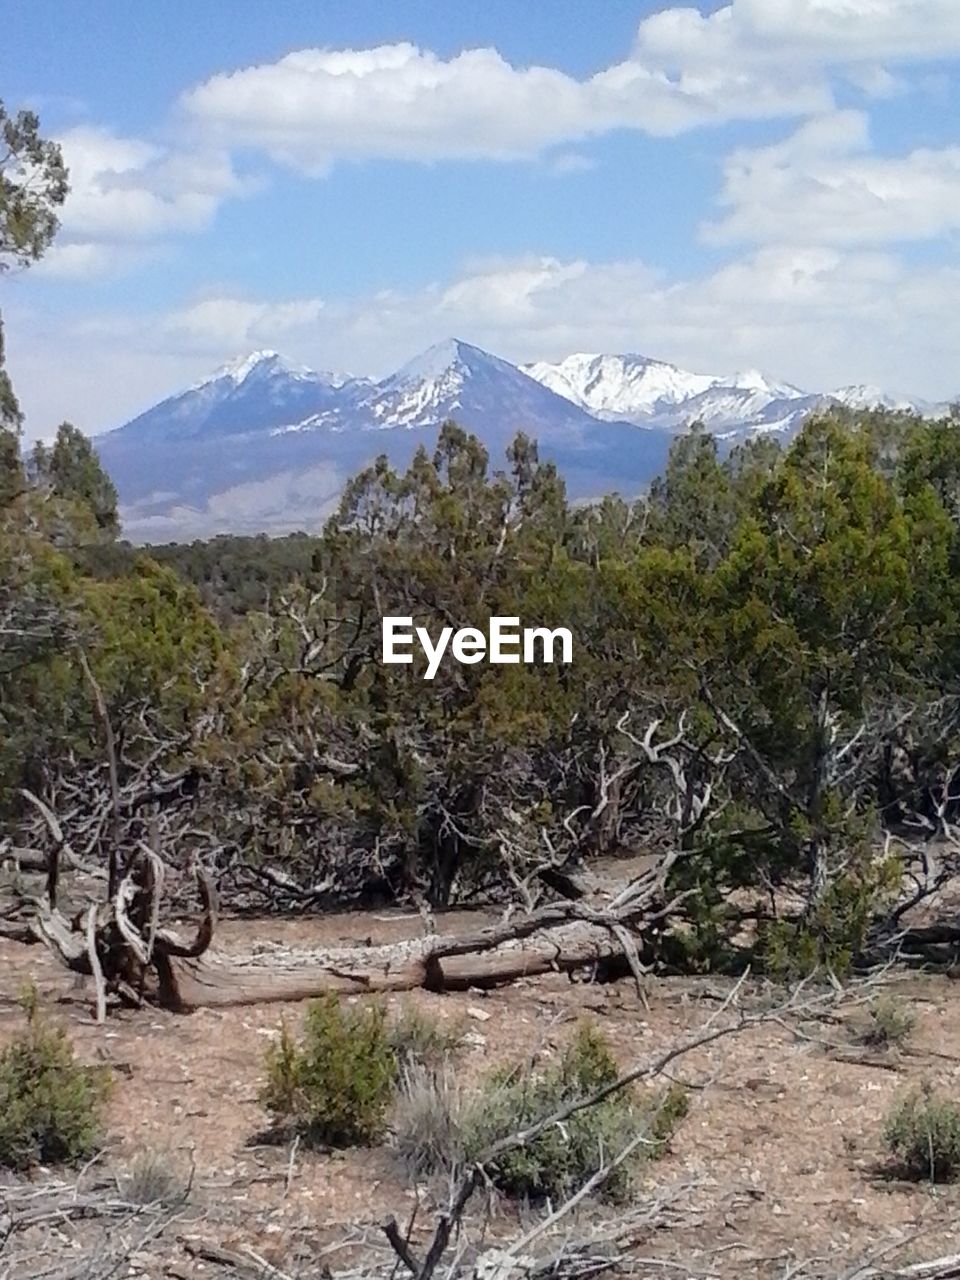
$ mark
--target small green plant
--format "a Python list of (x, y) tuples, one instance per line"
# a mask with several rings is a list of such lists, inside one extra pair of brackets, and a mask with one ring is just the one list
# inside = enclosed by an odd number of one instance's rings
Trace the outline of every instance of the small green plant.
[(109, 1076), (104, 1068), (90, 1068), (78, 1062), (65, 1031), (47, 1024), (39, 1012), (36, 989), (31, 987), (21, 998), (27, 1021), (25, 1032), (0, 1051), (0, 1165), (22, 1171), (36, 1164), (72, 1164), (89, 1158), (99, 1149), (103, 1106), (109, 1090)]
[(456, 1051), (462, 1040), (461, 1026), (449, 1024), (438, 1018), (422, 1011), (415, 1005), (408, 1003), (391, 1023), (389, 1030), (389, 1038), (399, 1069), (414, 1065), (420, 1065), (427, 1068), (440, 1068), (448, 1056)]
[(876, 861), (868, 844), (860, 848), (851, 868), (830, 881), (814, 910), (798, 920), (778, 920), (764, 923), (758, 933), (757, 955), (770, 975), (779, 981), (792, 981), (811, 975), (817, 970), (826, 970), (838, 976), (845, 975), (863, 950), (872, 920), (900, 880), (902, 869), (898, 858)]
[(689, 1097), (687, 1089), (673, 1081), (657, 1099), (649, 1114), (650, 1118), (650, 1137), (658, 1144), (657, 1155), (665, 1148), (676, 1130), (689, 1113)]
[(307, 1145), (347, 1146), (372, 1144), (382, 1135), (395, 1083), (397, 1065), (383, 1009), (379, 1006), (357, 1007), (343, 1006), (335, 994), (312, 1002), (308, 1009), (302, 1039), (298, 1043), (283, 1023), (278, 1042), (266, 1051), (266, 1081), (259, 1098), (270, 1113), (277, 1128), (296, 1131)]
[(960, 1175), (960, 1106), (951, 1101), (938, 1097), (929, 1088), (922, 1088), (907, 1095), (896, 1104), (887, 1119), (884, 1135), (886, 1145), (906, 1177), (919, 1181), (944, 1182), (956, 1180)]
[(881, 995), (868, 1010), (866, 1023), (859, 1035), (860, 1042), (870, 1047), (883, 1048), (902, 1045), (909, 1037), (915, 1024), (914, 1016), (906, 1004), (890, 995)]
[[(687, 1108), (686, 1095), (678, 1086), (671, 1086), (663, 1095), (643, 1100), (629, 1086), (545, 1129), (529, 1143), (493, 1158), (486, 1167), (493, 1184), (506, 1195), (529, 1199), (556, 1198), (572, 1195), (600, 1170), (606, 1168), (631, 1141), (640, 1139), (635, 1151), (606, 1177), (598, 1193), (610, 1201), (621, 1202), (628, 1199), (638, 1167), (647, 1159), (661, 1153)], [(480, 1159), (499, 1139), (541, 1121), (566, 1104), (594, 1093), (618, 1078), (618, 1066), (603, 1035), (589, 1024), (583, 1024), (557, 1063), (541, 1074), (504, 1070), (493, 1073), (477, 1098), (463, 1113), (463, 1157), (470, 1161)]]

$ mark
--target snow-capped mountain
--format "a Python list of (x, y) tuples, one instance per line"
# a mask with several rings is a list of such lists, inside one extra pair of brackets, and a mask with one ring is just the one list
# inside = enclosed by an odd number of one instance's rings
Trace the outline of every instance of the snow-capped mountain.
[(251, 431), (269, 430), (280, 421), (298, 421), (329, 406), (343, 387), (354, 381), (344, 376), (317, 372), (289, 362), (276, 352), (267, 350), (257, 352), (222, 366), (212, 374), (140, 415), (122, 429), (127, 435), (153, 439), (158, 432), (170, 440), (182, 440), (241, 434)]
[(755, 369), (731, 376), (691, 373), (665, 362), (637, 355), (573, 354), (557, 364), (539, 362), (522, 367), (532, 377), (602, 420), (629, 422), (680, 430), (696, 418), (716, 432), (740, 431), (746, 428), (779, 429), (790, 421), (810, 396), (790, 384), (773, 382)]
[(888, 393), (878, 387), (862, 384), (843, 386), (827, 394), (829, 400), (854, 410), (884, 409), (896, 411), (918, 412), (922, 414), (935, 413), (947, 410), (945, 405), (938, 405), (905, 396)]
[(636, 494), (662, 469), (674, 434), (697, 419), (729, 446), (752, 433), (774, 431), (786, 439), (812, 410), (839, 403), (858, 408), (875, 406), (932, 411), (929, 405), (888, 396), (874, 388), (848, 387), (829, 394), (811, 394), (752, 370), (730, 376), (690, 373), (671, 364), (637, 355), (573, 355), (557, 363), (542, 362), (519, 367), (456, 338), (435, 345), (381, 381), (318, 372), (286, 361), (274, 351), (259, 351), (235, 361), (97, 439), (98, 451), (118, 486), (126, 535), (142, 542), (201, 536), (220, 531), (272, 531), (319, 526), (350, 476), (381, 454), (403, 467), (419, 445), (433, 446), (439, 424), (450, 418), (483, 438), (495, 467), (504, 464), (503, 450), (519, 429), (537, 438), (542, 456), (558, 462), (572, 497), (594, 497), (613, 490)]
[(508, 362), (460, 340), (451, 338), (428, 349), (375, 387), (359, 409), (371, 425), (380, 429), (438, 426), (450, 418), (471, 429), (495, 428), (511, 437), (520, 428), (534, 434), (538, 431), (579, 430), (592, 422), (592, 417)]

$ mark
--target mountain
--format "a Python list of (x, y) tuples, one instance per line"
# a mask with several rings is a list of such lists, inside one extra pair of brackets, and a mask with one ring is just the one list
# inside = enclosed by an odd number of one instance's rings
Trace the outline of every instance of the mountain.
[(342, 388), (351, 381), (345, 377), (321, 373), (290, 363), (274, 351), (258, 351), (244, 358), (233, 361), (187, 389), (165, 400), (134, 419), (123, 428), (127, 438), (153, 439), (159, 433), (169, 440), (182, 441), (271, 429), (282, 421), (298, 421), (331, 405)]
[(591, 416), (506, 361), (462, 341), (454, 339), (433, 346), (375, 387), (360, 409), (367, 419), (362, 425), (374, 425), (379, 429), (419, 427), (437, 427), (450, 418), (467, 428), (482, 431), (494, 428), (509, 440), (521, 428), (531, 434), (564, 432), (574, 435), (593, 421)]
[(595, 494), (620, 485), (638, 489), (662, 468), (670, 444), (667, 433), (627, 428), (623, 442), (614, 444), (617, 431), (505, 360), (453, 338), (434, 346), (380, 382), (318, 373), (289, 363), (274, 352), (259, 352), (231, 364), (139, 415), (126, 425), (97, 437), (98, 452), (119, 489), (124, 530), (135, 541), (160, 541), (227, 532), (271, 531), (317, 527), (330, 511), (348, 478), (382, 452), (397, 466), (406, 466), (418, 445), (433, 446), (439, 425), (451, 418), (483, 438), (497, 467), (503, 465), (505, 448), (519, 429), (538, 437), (542, 454), (561, 465), (574, 494)]
[(574, 354), (555, 364), (540, 362), (522, 366), (530, 376), (602, 420), (628, 422), (678, 431), (697, 418), (716, 433), (741, 432), (746, 429), (783, 430), (811, 407), (816, 398), (789, 384), (772, 382), (755, 369), (732, 377), (691, 373), (668, 363), (638, 355), (610, 355)]
[(520, 429), (539, 439), (541, 455), (559, 464), (573, 498), (594, 497), (613, 490), (636, 494), (663, 468), (673, 435), (698, 419), (729, 445), (759, 431), (789, 436), (810, 411), (834, 403), (914, 408), (925, 413), (931, 406), (887, 397), (876, 388), (850, 387), (826, 394), (808, 393), (754, 371), (727, 376), (692, 373), (640, 355), (573, 355), (555, 364), (540, 362), (519, 367), (459, 339), (450, 339), (432, 347), (381, 381), (317, 372), (289, 362), (273, 351), (259, 351), (227, 365), (96, 440), (101, 458), (118, 486), (125, 533), (135, 541), (164, 541), (228, 532), (275, 532), (320, 526), (350, 476), (383, 452), (395, 466), (406, 466), (418, 446), (433, 447), (438, 426), (450, 417), (485, 440), (494, 466), (503, 466), (505, 447)]
[(924, 415), (935, 415), (946, 412), (948, 404), (937, 404), (887, 392), (877, 387), (861, 384), (844, 386), (828, 393), (828, 400), (854, 410), (879, 409), (898, 411), (918, 412)]

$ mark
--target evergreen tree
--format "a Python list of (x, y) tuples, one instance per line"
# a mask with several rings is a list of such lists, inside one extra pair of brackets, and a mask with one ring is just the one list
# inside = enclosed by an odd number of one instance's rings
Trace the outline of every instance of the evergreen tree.
[(112, 481), (101, 465), (95, 450), (89, 439), (73, 425), (65, 422), (58, 429), (54, 444), (50, 450), (39, 443), (35, 448), (33, 458), (33, 472), (37, 482), (48, 487), (55, 497), (80, 503), (90, 510), (100, 531), (108, 537), (115, 537), (119, 531), (119, 520), (117, 510), (117, 491)]

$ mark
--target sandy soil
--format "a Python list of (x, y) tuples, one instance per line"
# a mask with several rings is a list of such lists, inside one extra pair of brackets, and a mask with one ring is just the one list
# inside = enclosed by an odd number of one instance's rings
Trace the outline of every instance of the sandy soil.
[[(909, 1185), (894, 1180), (883, 1166), (883, 1119), (896, 1096), (914, 1081), (926, 1080), (957, 1096), (960, 1070), (960, 987), (945, 977), (899, 977), (895, 993), (912, 1004), (917, 1023), (904, 1051), (832, 1051), (822, 1042), (849, 1045), (849, 1016), (792, 1027), (768, 1025), (722, 1040), (681, 1060), (676, 1076), (693, 1086), (693, 1105), (668, 1154), (650, 1168), (644, 1195), (693, 1182), (677, 1220), (638, 1245), (645, 1254), (683, 1264), (651, 1274), (782, 1277), (800, 1260), (811, 1260), (804, 1274), (840, 1275), (844, 1266), (886, 1249), (885, 1264), (960, 1251), (960, 1189)], [(417, 1198), (388, 1148), (321, 1155), (257, 1142), (267, 1119), (257, 1102), (265, 1048), (283, 1016), (297, 1022), (301, 1007), (272, 1005), (178, 1016), (150, 1011), (113, 1011), (105, 1028), (93, 1025), (89, 996), (39, 948), (0, 942), (0, 1044), (23, 1025), (16, 998), (25, 980), (36, 981), (45, 1007), (67, 1027), (82, 1058), (112, 1065), (117, 1081), (109, 1107), (109, 1142), (87, 1179), (118, 1176), (145, 1152), (156, 1152), (182, 1170), (196, 1166), (189, 1210), (123, 1274), (189, 1278), (225, 1273), (214, 1263), (191, 1259), (185, 1244), (201, 1239), (229, 1249), (250, 1249), (294, 1275), (315, 1274), (320, 1249), (333, 1272), (357, 1257), (359, 1242), (380, 1248), (379, 1224), (388, 1213), (405, 1222)], [(475, 1076), (499, 1060), (553, 1052), (584, 1013), (598, 1020), (626, 1067), (697, 1029), (715, 1011), (725, 988), (721, 982), (671, 979), (651, 982), (646, 1010), (630, 982), (590, 986), (557, 975), (492, 992), (437, 995), (419, 992), (386, 1000), (394, 1010), (407, 1001), (466, 1027), (462, 1072)], [(322, 945), (348, 940), (388, 941), (418, 932), (420, 918), (384, 913), (295, 921), (225, 922), (217, 937), (224, 948), (248, 948), (255, 939)], [(416, 1234), (430, 1230), (435, 1203), (422, 1192)], [(501, 1207), (498, 1229), (508, 1230), (516, 1210)]]

